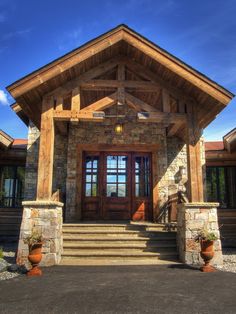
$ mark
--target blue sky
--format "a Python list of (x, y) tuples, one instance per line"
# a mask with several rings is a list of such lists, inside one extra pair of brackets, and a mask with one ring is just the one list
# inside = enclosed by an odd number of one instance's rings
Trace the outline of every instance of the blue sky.
[[(182, 0), (125, 0), (114, 1), (46, 0), (37, 1), (15, 0), (0, 0), (0, 128), (16, 138), (23, 138), (27, 136), (27, 129), (21, 121), (9, 107), (13, 101), (5, 89), (6, 86), (25, 75), (68, 52), (78, 46), (120, 24), (124, 23), (225, 87), (236, 94), (236, 0), (200, 0), (196, 1)], [(204, 133), (206, 140), (220, 140), (225, 133), (236, 126), (236, 100), (233, 100), (229, 106), (208, 126)]]

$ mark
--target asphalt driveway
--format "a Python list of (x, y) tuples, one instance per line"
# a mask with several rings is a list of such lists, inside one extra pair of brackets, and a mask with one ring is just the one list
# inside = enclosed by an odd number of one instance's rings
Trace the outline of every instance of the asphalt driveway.
[(223, 272), (209, 273), (202, 273), (197, 270), (178, 265), (171, 266), (122, 266), (88, 267), (72, 267), (60, 266), (43, 269), (44, 275), (38, 278), (28, 278), (23, 275), (10, 280), (0, 282), (0, 313), (64, 313), (182, 313), (236, 313), (236, 274)]

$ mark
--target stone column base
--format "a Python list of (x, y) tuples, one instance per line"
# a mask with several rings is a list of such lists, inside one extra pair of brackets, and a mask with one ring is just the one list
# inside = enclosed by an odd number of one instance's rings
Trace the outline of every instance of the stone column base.
[(218, 238), (214, 244), (215, 253), (214, 257), (211, 262), (212, 265), (222, 265), (223, 261), (221, 243), (219, 229), (217, 211), (218, 203), (186, 203), (182, 204), (178, 204), (177, 223), (177, 237), (179, 254), (180, 260), (184, 263), (192, 265), (198, 265), (204, 263), (200, 255), (200, 244), (195, 242), (194, 239), (198, 233), (199, 229), (206, 228), (210, 232), (214, 232)]
[(22, 203), (24, 207), (19, 240), (17, 256), (17, 264), (23, 264), (28, 265), (28, 245), (24, 243), (24, 239), (32, 234), (32, 230), (36, 230), (42, 233), (43, 239), (46, 239), (42, 249), (43, 257), (40, 265), (45, 266), (50, 266), (59, 264), (61, 259), (62, 247), (62, 211), (63, 203), (52, 201), (26, 201)]

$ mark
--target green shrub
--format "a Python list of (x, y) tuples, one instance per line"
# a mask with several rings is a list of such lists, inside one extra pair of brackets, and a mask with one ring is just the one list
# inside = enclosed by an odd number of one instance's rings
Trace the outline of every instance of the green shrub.
[(0, 247), (0, 259), (3, 259), (3, 249), (4, 248)]

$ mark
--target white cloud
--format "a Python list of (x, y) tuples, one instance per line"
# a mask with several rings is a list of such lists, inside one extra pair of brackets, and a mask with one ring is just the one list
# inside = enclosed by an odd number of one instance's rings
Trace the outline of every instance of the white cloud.
[(0, 105), (8, 105), (10, 104), (9, 101), (7, 93), (2, 90), (0, 90)]

